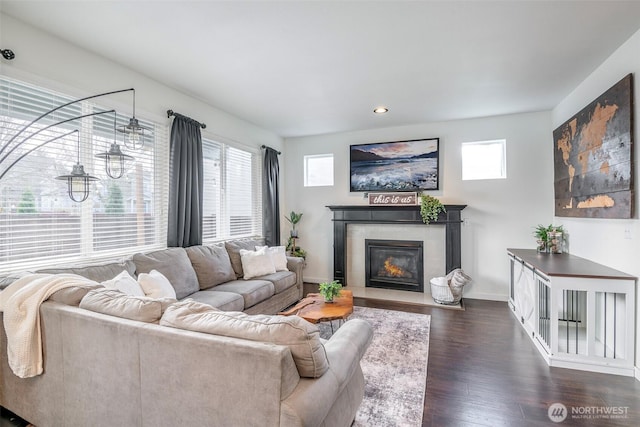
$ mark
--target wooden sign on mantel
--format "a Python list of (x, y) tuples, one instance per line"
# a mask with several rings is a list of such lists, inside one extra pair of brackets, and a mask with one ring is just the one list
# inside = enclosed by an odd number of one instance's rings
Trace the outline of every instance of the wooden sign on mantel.
[(416, 192), (399, 192), (395, 193), (368, 193), (368, 199), (369, 205), (386, 206), (401, 206), (408, 205), (406, 206), (414, 205), (418, 205), (418, 196)]

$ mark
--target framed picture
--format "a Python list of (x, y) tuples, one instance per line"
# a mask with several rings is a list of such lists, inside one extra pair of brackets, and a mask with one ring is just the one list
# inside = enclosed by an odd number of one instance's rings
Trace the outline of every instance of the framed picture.
[(354, 145), (350, 145), (350, 191), (355, 192), (362, 192), (439, 190), (439, 138), (424, 139)]
[(633, 114), (633, 76), (629, 74), (560, 126), (553, 131), (554, 145), (554, 169), (555, 215), (562, 217), (605, 218), (633, 218), (635, 201), (634, 195)]

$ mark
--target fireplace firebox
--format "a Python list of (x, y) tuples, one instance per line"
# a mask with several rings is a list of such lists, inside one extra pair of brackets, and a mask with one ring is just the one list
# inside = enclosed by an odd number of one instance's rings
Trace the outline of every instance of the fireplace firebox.
[(424, 288), (423, 269), (423, 241), (393, 240), (381, 240), (365, 239), (365, 266), (366, 286), (371, 287), (422, 292)]

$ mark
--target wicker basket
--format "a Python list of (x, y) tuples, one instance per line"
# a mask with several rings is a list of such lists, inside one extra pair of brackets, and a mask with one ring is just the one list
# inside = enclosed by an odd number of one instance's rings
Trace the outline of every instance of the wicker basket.
[(448, 285), (446, 277), (435, 277), (430, 280), (431, 295), (434, 301), (439, 304), (450, 305), (458, 304), (461, 298), (455, 299)]

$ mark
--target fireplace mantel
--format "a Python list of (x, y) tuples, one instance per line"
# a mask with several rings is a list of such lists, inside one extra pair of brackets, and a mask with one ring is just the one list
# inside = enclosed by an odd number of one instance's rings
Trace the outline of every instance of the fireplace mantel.
[[(346, 286), (347, 228), (348, 224), (424, 224), (420, 215), (420, 206), (380, 206), (358, 205), (331, 205), (327, 206), (333, 213), (334, 235), (334, 279)], [(446, 273), (461, 266), (461, 212), (467, 205), (445, 205), (446, 213), (440, 213), (437, 221), (432, 221), (429, 225), (445, 225)]]

